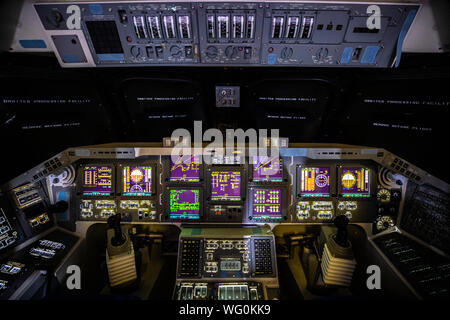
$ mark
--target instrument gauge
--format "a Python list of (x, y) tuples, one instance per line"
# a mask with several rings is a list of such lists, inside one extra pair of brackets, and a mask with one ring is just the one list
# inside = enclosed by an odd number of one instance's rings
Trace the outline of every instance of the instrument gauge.
[(395, 224), (393, 218), (390, 216), (381, 216), (381, 217), (377, 219), (376, 226), (376, 227), (378, 231), (382, 231), (394, 226)]
[(381, 202), (385, 203), (390, 202), (391, 198), (391, 194), (389, 190), (387, 189), (380, 189), (377, 193), (377, 199)]

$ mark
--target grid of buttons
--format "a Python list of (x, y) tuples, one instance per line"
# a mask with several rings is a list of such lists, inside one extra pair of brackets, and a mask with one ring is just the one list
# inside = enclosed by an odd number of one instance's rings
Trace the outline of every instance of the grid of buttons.
[(199, 276), (200, 255), (201, 245), (201, 240), (197, 239), (193, 239), (189, 240), (182, 240), (181, 263), (179, 270), (179, 275), (182, 277), (192, 277)]
[(272, 251), (271, 253), (272, 248), (270, 239), (255, 239), (254, 242), (255, 266), (255, 275), (269, 275), (273, 274), (272, 257)]

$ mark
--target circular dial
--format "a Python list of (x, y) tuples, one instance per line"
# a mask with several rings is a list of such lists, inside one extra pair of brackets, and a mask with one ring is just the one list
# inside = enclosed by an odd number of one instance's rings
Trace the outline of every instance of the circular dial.
[(381, 217), (377, 219), (376, 226), (376, 227), (378, 231), (382, 231), (394, 226), (395, 224), (393, 218), (389, 216), (381, 216)]
[(326, 175), (322, 174), (318, 174), (316, 177), (315, 182), (318, 187), (323, 188), (327, 185), (328, 181), (328, 179)]
[(180, 57), (182, 53), (181, 48), (178, 46), (177, 45), (173, 45), (170, 49), (171, 56), (174, 57)]
[(288, 59), (292, 57), (293, 53), (293, 49), (290, 47), (284, 47), (281, 52), (281, 58), (284, 59)]
[(237, 47), (232, 46), (228, 46), (225, 50), (225, 54), (227, 58), (233, 59), (233, 58), (237, 57), (238, 53), (238, 51)]
[(141, 48), (137, 46), (132, 46), (130, 50), (131, 55), (136, 58), (140, 57), (141, 55)]
[(320, 48), (316, 53), (316, 57), (318, 60), (322, 60), (328, 56), (328, 49), (326, 48)]
[(208, 46), (206, 49), (206, 53), (205, 53), (208, 58), (216, 58), (218, 54), (218, 49), (214, 46)]
[(385, 203), (390, 202), (391, 198), (391, 194), (389, 190), (385, 189), (380, 189), (377, 193), (377, 199), (381, 202)]

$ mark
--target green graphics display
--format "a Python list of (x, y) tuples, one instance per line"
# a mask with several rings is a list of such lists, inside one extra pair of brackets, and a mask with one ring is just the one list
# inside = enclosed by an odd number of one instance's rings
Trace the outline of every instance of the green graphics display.
[(200, 219), (200, 190), (196, 189), (169, 189), (169, 215), (170, 219)]

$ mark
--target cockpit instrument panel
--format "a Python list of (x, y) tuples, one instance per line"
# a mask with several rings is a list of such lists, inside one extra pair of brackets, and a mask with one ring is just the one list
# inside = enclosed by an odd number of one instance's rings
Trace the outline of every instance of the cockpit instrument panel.
[[(388, 67), (398, 60), (404, 38), (415, 18), (420, 5), (404, 3), (378, 4), (381, 15), (379, 23), (368, 27), (367, 11), (373, 2), (324, 2), (280, 1), (222, 2), (144, 1), (140, 2), (114, 1), (100, 1), (90, 3), (36, 3), (34, 7), (42, 24), (42, 30), (53, 43), (54, 50), (62, 66), (67, 67), (178, 65), (222, 66), (226, 65), (249, 66), (253, 65), (274, 66), (365, 67)], [(80, 13), (79, 23), (69, 15), (72, 9)]]

